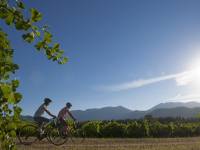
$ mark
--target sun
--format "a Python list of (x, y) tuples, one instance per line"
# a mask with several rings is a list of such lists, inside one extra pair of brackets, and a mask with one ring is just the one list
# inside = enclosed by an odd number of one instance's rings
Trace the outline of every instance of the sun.
[(192, 83), (193, 84), (200, 87), (200, 59), (196, 61), (195, 61), (192, 63), (188, 72), (189, 77)]
[(182, 72), (176, 79), (177, 85), (183, 86), (181, 85), (186, 85), (196, 88), (200, 89), (200, 59), (197, 61), (193, 61), (186, 71)]

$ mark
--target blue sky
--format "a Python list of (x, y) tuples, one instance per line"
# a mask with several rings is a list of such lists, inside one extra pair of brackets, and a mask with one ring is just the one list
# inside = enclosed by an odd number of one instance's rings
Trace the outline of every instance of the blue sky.
[(54, 36), (54, 42), (61, 42), (61, 47), (65, 50), (65, 54), (69, 57), (69, 62), (65, 65), (61, 65), (48, 61), (45, 56), (35, 50), (33, 46), (22, 41), (20, 32), (8, 28), (1, 20), (0, 25), (9, 34), (9, 38), (12, 42), (12, 46), (15, 50), (15, 62), (20, 65), (20, 70), (15, 74), (15, 78), (20, 79), (21, 83), (19, 91), (23, 93), (23, 99), (21, 103), (23, 110), (23, 114), (28, 114), (32, 115), (37, 108), (42, 102), (44, 97), (52, 98), (54, 101), (50, 107), (51, 112), (57, 113), (69, 100), (73, 105), (73, 109), (83, 109), (110, 106), (116, 106), (121, 105), (131, 109), (145, 110), (159, 103), (174, 100), (182, 101), (181, 98), (191, 99), (198, 96), (199, 86), (192, 86), (188, 81), (188, 76), (185, 77), (190, 64), (195, 60), (200, 58), (200, 0), (168, 0), (166, 1), (154, 0), (61, 0), (57, 1), (53, 0), (30, 0), (24, 2), (28, 8), (34, 7), (43, 13), (43, 19), (40, 24), (48, 24)]

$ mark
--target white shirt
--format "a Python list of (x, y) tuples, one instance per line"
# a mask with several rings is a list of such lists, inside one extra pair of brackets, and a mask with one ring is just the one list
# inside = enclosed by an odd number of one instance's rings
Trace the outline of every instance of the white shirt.
[(44, 104), (42, 104), (37, 110), (34, 115), (34, 117), (40, 117), (44, 114), (45, 110), (46, 108), (47, 110), (47, 106)]

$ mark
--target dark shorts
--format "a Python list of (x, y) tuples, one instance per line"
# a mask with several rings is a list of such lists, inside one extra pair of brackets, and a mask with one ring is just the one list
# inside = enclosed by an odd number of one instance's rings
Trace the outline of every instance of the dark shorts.
[(48, 123), (49, 121), (49, 119), (44, 117), (34, 117), (34, 121), (40, 126), (44, 123)]

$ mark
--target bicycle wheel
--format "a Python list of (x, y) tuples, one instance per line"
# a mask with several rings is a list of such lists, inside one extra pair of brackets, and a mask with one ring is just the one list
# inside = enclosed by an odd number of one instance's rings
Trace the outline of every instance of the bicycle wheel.
[(38, 127), (35, 125), (34, 125), (28, 124), (30, 125), (26, 125), (19, 129), (18, 138), (21, 144), (29, 145), (36, 141), (37, 139), (38, 133), (39, 135), (38, 131)]
[(69, 135), (72, 142), (72, 143), (77, 144), (83, 143), (85, 140), (85, 132), (84, 134), (83, 130), (79, 129), (75, 129), (74, 131), (70, 131), (70, 134)]
[(51, 130), (48, 130), (47, 137), (48, 141), (57, 146), (62, 145), (68, 140), (68, 136), (67, 135), (63, 135), (60, 131), (61, 130), (57, 127), (53, 127), (55, 128), (51, 128)]

